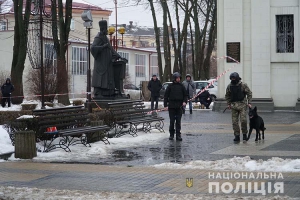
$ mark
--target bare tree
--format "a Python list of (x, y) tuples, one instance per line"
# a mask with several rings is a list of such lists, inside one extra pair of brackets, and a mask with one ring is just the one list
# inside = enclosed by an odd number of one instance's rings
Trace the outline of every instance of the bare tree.
[(169, 30), (168, 21), (168, 5), (166, 1), (167, 0), (161, 0), (161, 3), (160, 1), (163, 11), (163, 38), (164, 54), (165, 64), (163, 80), (165, 82), (170, 80), (171, 74), (171, 64), (170, 45)]
[[(53, 102), (56, 92), (57, 83), (55, 74), (51, 73), (53, 68), (51, 67), (45, 67), (44, 81), (45, 85), (44, 91), (45, 93), (45, 101), (49, 102)], [(41, 70), (33, 69), (31, 68), (28, 73), (26, 83), (31, 86), (30, 93), (30, 94), (35, 96), (35, 97), (39, 99), (41, 98), (39, 94), (40, 94), (41, 78), (40, 80), (41, 74)]]
[(23, 91), (23, 73), (25, 66), (24, 66), (26, 58), (27, 39), (28, 33), (29, 17), (30, 19), (31, 0), (25, 0), (25, 9), (24, 7), (23, 0), (13, 0), (14, 12), (15, 23), (14, 32), (14, 37), (13, 56), (11, 70), (11, 78), (15, 86), (15, 90), (12, 95), (12, 101), (14, 104), (18, 104), (22, 103), (24, 94)]
[(156, 38), (156, 46), (158, 62), (159, 74), (160, 79), (163, 80), (163, 75), (162, 60), (161, 53), (160, 38), (161, 32), (157, 24), (156, 14), (154, 6), (153, 0), (148, 0), (150, 7), (152, 15), (154, 25), (154, 29)]
[(64, 7), (62, 0), (51, 0), (52, 24), (52, 32), (54, 43), (54, 47), (56, 51), (57, 57), (57, 93), (61, 95), (58, 96), (58, 102), (66, 105), (70, 105), (68, 93), (68, 75), (66, 61), (66, 53), (68, 46), (68, 42), (70, 29), (70, 25), (72, 17), (72, 0), (66, 0)]

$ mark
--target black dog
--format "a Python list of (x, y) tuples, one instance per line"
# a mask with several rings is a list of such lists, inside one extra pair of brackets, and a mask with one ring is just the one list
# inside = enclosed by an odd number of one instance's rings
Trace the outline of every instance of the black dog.
[(250, 134), (251, 135), (253, 129), (257, 130), (256, 131), (256, 136), (255, 141), (261, 140), (261, 138), (260, 129), (262, 132), (262, 139), (264, 139), (264, 131), (267, 129), (264, 126), (264, 122), (262, 118), (257, 114), (257, 107), (254, 107), (254, 109), (249, 108), (249, 113), (248, 113), (250, 121), (249, 126), (250, 124), (250, 127), (248, 135), (247, 142), (250, 138)]

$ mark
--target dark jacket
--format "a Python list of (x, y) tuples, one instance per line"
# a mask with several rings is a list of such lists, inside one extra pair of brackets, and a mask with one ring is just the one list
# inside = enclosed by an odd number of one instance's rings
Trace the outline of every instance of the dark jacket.
[(7, 96), (11, 94), (14, 90), (14, 87), (12, 83), (11, 85), (11, 82), (9, 78), (5, 80), (7, 81), (2, 85), (1, 90), (3, 96)]
[(165, 92), (164, 99), (164, 107), (173, 108), (179, 108), (182, 106), (183, 102), (187, 103), (187, 93), (185, 88), (182, 83), (178, 83), (174, 82), (168, 86)]
[(148, 88), (151, 92), (151, 96), (156, 97), (160, 96), (160, 91), (162, 87), (162, 85), (161, 83), (157, 78), (155, 82), (153, 79), (151, 79), (148, 84)]
[[(200, 102), (204, 102), (205, 101), (206, 102), (209, 97), (210, 99), (210, 95), (209, 91), (206, 90), (203, 92), (199, 95), (198, 94), (197, 100), (198, 98)], [(200, 91), (201, 93), (201, 90)]]

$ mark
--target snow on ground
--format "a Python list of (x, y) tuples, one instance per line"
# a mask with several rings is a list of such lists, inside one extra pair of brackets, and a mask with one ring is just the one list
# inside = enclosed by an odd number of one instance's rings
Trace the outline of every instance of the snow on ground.
[(198, 194), (200, 195), (188, 194), (168, 194), (146, 193), (130, 193), (108, 192), (99, 192), (76, 190), (63, 190), (49, 189), (27, 188), (29, 187), (18, 188), (9, 186), (7, 187), (0, 186), (0, 199), (10, 199), (19, 200), (24, 199), (47, 200), (63, 199), (82, 200), (97, 200), (113, 200), (126, 199), (137, 200), (141, 199), (145, 200), (149, 199), (154, 200), (175, 200), (184, 200), (191, 199), (208, 200), (212, 199), (219, 200), (225, 200), (223, 199), (232, 200), (236, 199), (245, 200), (282, 200), (293, 199), (288, 197), (282, 197), (278, 196), (272, 197), (242, 197), (237, 195), (233, 196), (227, 195), (218, 196), (214, 195)]
[[(129, 135), (122, 136), (121, 138), (109, 138), (110, 145), (106, 145), (101, 141), (91, 144), (91, 147), (86, 147), (83, 145), (78, 144), (70, 147), (71, 152), (66, 152), (62, 149), (56, 149), (48, 153), (44, 153), (38, 152), (37, 156), (32, 160), (41, 161), (56, 161), (60, 162), (69, 161), (81, 161), (90, 160), (95, 157), (100, 158), (104, 158), (108, 156), (115, 150), (120, 148), (133, 147), (140, 146), (142, 142), (144, 145), (151, 145), (159, 143), (163, 139), (168, 138), (168, 134), (159, 132), (154, 130), (152, 133), (138, 133), (139, 137), (133, 137)], [(4, 128), (0, 125), (0, 154), (8, 152), (14, 151), (14, 147), (12, 145), (8, 134)], [(9, 159), (10, 161), (14, 160), (14, 153)], [(42, 148), (38, 143), (37, 147)]]
[[(6, 129), (5, 131), (1, 125), (0, 128), (0, 154), (7, 153), (5, 152), (10, 152), (14, 151), (14, 147), (12, 146), (8, 133), (7, 135)], [(1, 158), (0, 160), (1, 162)]]
[(265, 161), (261, 160), (253, 160), (248, 156), (244, 157), (236, 157), (229, 159), (225, 159), (213, 161), (204, 161), (200, 160), (188, 162), (184, 164), (168, 163), (164, 163), (155, 165), (153, 166), (157, 168), (178, 169), (192, 169), (221, 170), (232, 171), (234, 168), (234, 171), (248, 171), (271, 172), (300, 172), (300, 159), (285, 159), (274, 157)]
[[(140, 146), (142, 142), (144, 146), (158, 144), (162, 140), (168, 138), (168, 134), (157, 132), (151, 133), (140, 133), (136, 138), (129, 135), (126, 135), (120, 138), (110, 138), (109, 140), (111, 144), (106, 146), (102, 141), (91, 144), (92, 147), (86, 147), (82, 145), (70, 146), (72, 152), (66, 152), (62, 149), (56, 149), (47, 153), (38, 152), (37, 156), (33, 159), (34, 161), (51, 162), (55, 161), (60, 162), (72, 162), (90, 160), (94, 158), (104, 158), (109, 157), (114, 150), (130, 147), (129, 148)], [(270, 171), (275, 172), (300, 172), (300, 159), (284, 159), (276, 157), (265, 161), (261, 160), (251, 160), (249, 156), (244, 157), (235, 157), (230, 159), (226, 159), (213, 161), (206, 161), (202, 160), (192, 161), (184, 164), (168, 163), (153, 165), (156, 168), (179, 169), (195, 169), (218, 170), (226, 170), (231, 171), (233, 168), (236, 171), (255, 171), (266, 172)], [(10, 144), (10, 139), (6, 131), (0, 126), (0, 154), (3, 153), (13, 151), (14, 147)], [(13, 154), (9, 160), (11, 161), (16, 160)]]
[[(68, 153), (61, 149), (56, 149), (48, 153), (38, 153), (37, 157), (32, 160), (39, 161), (51, 162), (55, 161), (62, 162), (74, 161), (72, 162), (89, 160), (95, 158), (105, 158), (110, 156), (113, 151), (122, 148), (127, 148), (140, 146), (142, 142), (146, 146), (160, 143), (164, 139), (168, 138), (168, 133), (161, 133), (157, 131), (154, 131), (149, 134), (142, 133), (138, 133), (138, 137), (133, 137), (129, 135), (122, 136), (121, 138), (109, 138), (111, 145), (106, 145), (102, 142), (93, 143), (90, 148), (82, 145), (70, 146), (72, 152)], [(225, 170), (230, 170), (234, 169), (238, 171), (263, 171), (286, 172), (300, 172), (300, 159), (283, 159), (276, 157), (265, 161), (261, 160), (252, 160), (247, 156), (245, 157), (235, 157), (230, 159), (226, 159), (214, 161), (206, 161), (202, 160), (192, 161), (184, 164), (168, 163), (154, 165), (152, 166), (158, 168), (181, 169), (190, 169)], [(14, 148), (11, 144), (10, 138), (5, 129), (0, 125), (0, 154), (14, 151)], [(14, 105), (9, 108), (0, 108), (0, 110), (20, 110), (21, 106)], [(40, 106), (40, 102), (34, 101), (28, 101), (25, 103), (38, 103)], [(11, 161), (16, 160), (13, 154), (9, 160)], [(146, 105), (150, 106), (150, 102), (145, 102)], [(31, 116), (22, 116), (26, 118)], [(37, 147), (41, 149), (41, 146)], [(162, 102), (160, 102), (161, 106)]]

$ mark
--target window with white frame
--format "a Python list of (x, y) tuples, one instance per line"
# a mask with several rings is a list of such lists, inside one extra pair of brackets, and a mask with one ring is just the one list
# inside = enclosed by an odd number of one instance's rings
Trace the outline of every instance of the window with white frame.
[(73, 30), (71, 31), (75, 30), (75, 20), (73, 19), (71, 19), (70, 28), (70, 30)]
[(87, 73), (87, 51), (86, 47), (78, 47), (74, 46), (73, 48), (72, 46), (72, 74), (75, 75), (86, 75)]
[(136, 54), (135, 57), (135, 71), (136, 77), (145, 77), (146, 60), (146, 55), (144, 55)]
[(51, 74), (56, 74), (57, 72), (57, 56), (56, 52), (54, 48), (54, 44), (48, 43), (47, 42), (44, 46), (45, 50), (44, 56), (44, 60), (45, 64), (44, 63), (45, 68), (45, 72)]
[(276, 52), (279, 53), (293, 53), (294, 51), (294, 16), (290, 14), (288, 15), (276, 15), (276, 34), (277, 44), (277, 48)]
[(123, 58), (127, 59), (128, 61), (126, 64), (126, 74), (130, 73), (129, 72), (129, 62), (128, 64), (129, 60), (129, 53), (125, 52), (118, 52), (119, 55)]
[(155, 75), (158, 77), (159, 77), (159, 71), (158, 64), (157, 55), (151, 55), (150, 58), (150, 76)]
[(7, 30), (7, 22), (3, 20), (1, 20), (0, 23), (0, 30), (3, 31)]

